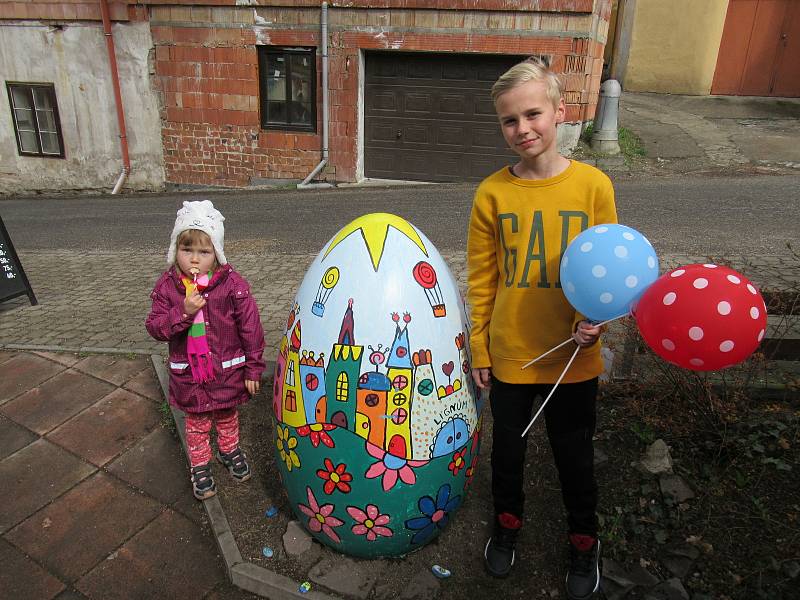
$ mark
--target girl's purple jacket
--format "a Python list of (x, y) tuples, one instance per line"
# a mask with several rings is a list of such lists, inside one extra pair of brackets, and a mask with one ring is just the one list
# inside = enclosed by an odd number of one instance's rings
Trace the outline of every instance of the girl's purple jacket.
[(258, 309), (247, 282), (227, 263), (214, 274), (203, 294), (207, 304), (203, 307), (206, 333), (214, 367), (215, 381), (203, 384), (193, 383), (187, 355), (187, 336), (194, 317), (183, 314), (183, 305), (186, 291), (176, 267), (172, 267), (159, 278), (151, 294), (152, 307), (145, 323), (148, 333), (156, 339), (169, 342), (169, 368), (170, 372), (169, 403), (184, 412), (199, 413), (228, 408), (249, 401), (249, 396), (244, 384), (244, 379), (258, 381), (266, 367), (263, 357), (265, 342)]

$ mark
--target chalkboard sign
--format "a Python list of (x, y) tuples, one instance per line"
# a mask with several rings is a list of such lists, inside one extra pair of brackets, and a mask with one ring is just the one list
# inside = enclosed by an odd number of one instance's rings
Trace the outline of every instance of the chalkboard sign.
[(1, 217), (0, 218), (0, 302), (22, 295), (27, 294), (32, 305), (38, 304), (15, 249)]

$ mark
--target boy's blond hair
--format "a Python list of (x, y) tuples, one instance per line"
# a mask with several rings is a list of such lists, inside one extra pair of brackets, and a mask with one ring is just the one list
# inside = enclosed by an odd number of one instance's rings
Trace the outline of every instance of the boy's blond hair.
[(562, 97), (562, 85), (559, 78), (549, 67), (550, 62), (548, 57), (533, 56), (512, 67), (501, 76), (492, 87), (491, 92), (492, 99), (495, 104), (500, 95), (530, 81), (541, 81), (545, 83), (548, 97), (553, 103), (554, 108), (557, 108)]

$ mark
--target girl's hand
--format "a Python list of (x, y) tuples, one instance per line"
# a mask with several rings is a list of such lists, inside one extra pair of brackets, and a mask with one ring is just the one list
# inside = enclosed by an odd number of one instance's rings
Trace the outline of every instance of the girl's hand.
[(193, 316), (206, 305), (206, 300), (195, 290), (191, 295), (185, 298), (184, 303), (184, 313), (190, 316)]
[(476, 385), (479, 389), (489, 389), (491, 386), (491, 368), (472, 368), (472, 376), (474, 381)]
[(260, 381), (249, 380), (245, 379), (245, 386), (249, 394), (249, 395), (253, 396), (259, 392), (260, 388)]
[(581, 347), (588, 347), (596, 343), (599, 338), (601, 332), (601, 328), (592, 324), (589, 320), (582, 320), (577, 324), (576, 329), (572, 336), (575, 343)]

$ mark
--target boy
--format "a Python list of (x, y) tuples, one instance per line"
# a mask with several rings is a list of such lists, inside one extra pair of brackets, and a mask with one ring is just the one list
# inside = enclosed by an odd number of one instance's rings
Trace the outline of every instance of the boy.
[(493, 533), (485, 547), (485, 565), (491, 576), (507, 577), (515, 561), (515, 541), (523, 520), (523, 479), (527, 438), (520, 437), (530, 420), (534, 398), (547, 395), (573, 352), (568, 347), (553, 353), (524, 370), (520, 367), (570, 336), (582, 348), (545, 409), (546, 428), (559, 475), (567, 515), (570, 562), (565, 585), (570, 599), (590, 598), (599, 586), (600, 545), (596, 512), (597, 486), (594, 478), (592, 437), (595, 429), (595, 405), (598, 377), (602, 370), (598, 339), (601, 331), (573, 309), (562, 292), (559, 280), (560, 258), (572, 238), (591, 225), (617, 222), (612, 184), (600, 170), (565, 158), (557, 151), (556, 128), (566, 118), (559, 80), (540, 59), (529, 59), (506, 72), (492, 87), (492, 96), (504, 138), (520, 159), (514, 166), (504, 168), (486, 178), (477, 189), (472, 210), (468, 238), (468, 299), (471, 306), (472, 375), (479, 389), (490, 389), (490, 404), (494, 423), (491, 462), (495, 517)]

